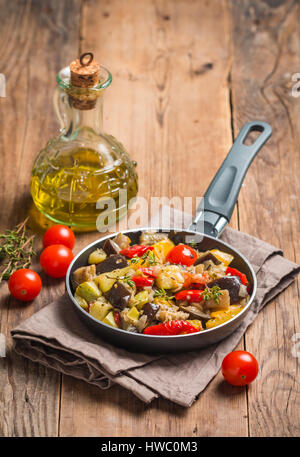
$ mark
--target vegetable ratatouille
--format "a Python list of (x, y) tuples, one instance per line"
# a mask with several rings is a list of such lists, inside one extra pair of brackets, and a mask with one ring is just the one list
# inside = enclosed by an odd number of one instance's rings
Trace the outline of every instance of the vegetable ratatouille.
[(186, 244), (174, 245), (167, 234), (155, 232), (145, 232), (140, 235), (139, 245), (131, 245), (131, 240), (125, 235), (119, 234), (112, 240), (106, 240), (105, 244), (91, 253), (88, 260), (89, 265), (74, 270), (72, 281), (75, 292), (74, 296), (78, 304), (93, 317), (113, 327), (133, 332), (164, 336), (188, 334), (210, 329), (223, 323), (232, 318), (243, 309), (249, 299), (247, 276), (242, 272), (229, 266), (233, 259), (233, 255), (214, 249), (203, 253)]

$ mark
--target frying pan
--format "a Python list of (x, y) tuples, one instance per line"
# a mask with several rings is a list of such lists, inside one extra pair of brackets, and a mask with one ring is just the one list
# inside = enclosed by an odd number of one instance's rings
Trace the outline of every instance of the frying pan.
[[(173, 336), (157, 336), (134, 333), (112, 327), (94, 318), (79, 306), (73, 296), (72, 274), (77, 268), (88, 265), (88, 258), (90, 253), (97, 248), (101, 248), (106, 240), (115, 236), (115, 234), (108, 235), (88, 245), (75, 257), (69, 267), (66, 277), (66, 287), (74, 308), (83, 322), (104, 340), (128, 350), (146, 353), (191, 351), (220, 341), (232, 333), (242, 322), (249, 310), (255, 296), (257, 284), (256, 277), (252, 267), (247, 259), (235, 249), (228, 244), (218, 239), (218, 237), (230, 219), (242, 184), (248, 168), (256, 155), (272, 134), (272, 127), (265, 122), (253, 121), (245, 124), (239, 133), (231, 149), (207, 190), (204, 196), (204, 205), (198, 208), (194, 219), (188, 230), (169, 228), (157, 229), (162, 232), (169, 231), (169, 236), (175, 243), (184, 242), (193, 238), (202, 240), (197, 244), (197, 249), (204, 251), (215, 248), (228, 253), (235, 257), (230, 265), (246, 274), (250, 287), (250, 299), (241, 312), (230, 320), (216, 327), (192, 334)], [(138, 244), (140, 233), (151, 228), (147, 227), (142, 229), (128, 230), (121, 232), (130, 237), (132, 244)], [(245, 145), (245, 139), (251, 131), (258, 131), (259, 135), (251, 145)]]

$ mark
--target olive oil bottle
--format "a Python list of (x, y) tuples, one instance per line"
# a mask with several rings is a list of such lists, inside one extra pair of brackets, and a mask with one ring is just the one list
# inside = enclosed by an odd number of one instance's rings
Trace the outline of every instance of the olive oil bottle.
[[(116, 221), (126, 213), (130, 199), (136, 196), (138, 188), (137, 177), (135, 170), (136, 163), (131, 161), (123, 146), (113, 136), (103, 133), (102, 129), (103, 91), (111, 83), (111, 75), (105, 68), (100, 66), (93, 60), (84, 65), (83, 56), (59, 72), (57, 76), (58, 87), (54, 96), (54, 107), (61, 129), (61, 134), (50, 140), (35, 161), (32, 173), (31, 184), (31, 194), (36, 207), (51, 220), (81, 229), (91, 230), (96, 229), (98, 215), (106, 209), (99, 202), (111, 199), (115, 202), (112, 208)], [(81, 86), (76, 86), (81, 69), (84, 75), (88, 74), (89, 80), (79, 79)], [(120, 190), (127, 191), (125, 203), (120, 197)], [(94, 79), (91, 87), (87, 87), (91, 82), (91, 75)]]

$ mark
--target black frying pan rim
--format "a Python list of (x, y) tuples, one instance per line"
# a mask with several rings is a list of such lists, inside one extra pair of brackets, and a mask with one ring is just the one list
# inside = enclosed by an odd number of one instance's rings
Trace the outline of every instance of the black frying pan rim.
[[(204, 334), (210, 333), (227, 325), (237, 319), (241, 319), (241, 317), (247, 310), (247, 313), (256, 295), (257, 283), (256, 275), (251, 264), (244, 255), (243, 255), (229, 244), (217, 238), (192, 230), (179, 228), (144, 227), (131, 230), (124, 230), (119, 233), (126, 234), (136, 232), (153, 230), (162, 232), (166, 231), (167, 232), (173, 231), (174, 232), (184, 232), (188, 234), (206, 237), (222, 244), (237, 253), (248, 266), (251, 272), (253, 279), (253, 284), (251, 296), (246, 306), (235, 316), (224, 323), (210, 329), (205, 329), (200, 332), (190, 334), (165, 336), (159, 335), (147, 335), (139, 333), (134, 333), (136, 337), (165, 339), (166, 338), (190, 338), (194, 336), (199, 336), (199, 333)], [(74, 258), (69, 266), (66, 275), (66, 287), (68, 294), (76, 308), (86, 316), (87, 316), (98, 325), (106, 327), (113, 331), (126, 333), (130, 335), (132, 332), (110, 326), (95, 318), (85, 311), (76, 301), (71, 290), (70, 283), (70, 274), (74, 264), (80, 256), (84, 254), (84, 252), (100, 242), (102, 242), (115, 236), (117, 233), (110, 234), (94, 241), (81, 250)]]

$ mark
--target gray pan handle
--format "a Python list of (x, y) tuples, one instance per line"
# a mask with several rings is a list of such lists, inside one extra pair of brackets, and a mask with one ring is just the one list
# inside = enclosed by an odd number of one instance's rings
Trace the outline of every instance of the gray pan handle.
[[(207, 190), (202, 201), (197, 210), (194, 220), (189, 228), (217, 238), (231, 218), (238, 195), (248, 169), (256, 155), (272, 134), (272, 129), (270, 125), (264, 122), (257, 121), (248, 122), (243, 126), (234, 142), (232, 147)], [(259, 131), (260, 135), (256, 139), (251, 145), (244, 144), (245, 139), (251, 131)]]

